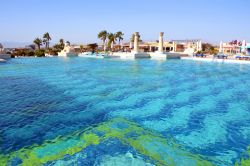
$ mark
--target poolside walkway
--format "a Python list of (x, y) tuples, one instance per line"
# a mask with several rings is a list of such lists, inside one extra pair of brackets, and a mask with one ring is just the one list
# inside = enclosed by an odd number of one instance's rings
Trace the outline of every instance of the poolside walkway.
[(250, 64), (250, 61), (243, 60), (229, 59), (219, 59), (211, 57), (204, 58), (190, 57), (181, 57), (182, 60), (192, 60), (196, 61), (211, 62), (226, 63), (231, 63), (246, 64)]

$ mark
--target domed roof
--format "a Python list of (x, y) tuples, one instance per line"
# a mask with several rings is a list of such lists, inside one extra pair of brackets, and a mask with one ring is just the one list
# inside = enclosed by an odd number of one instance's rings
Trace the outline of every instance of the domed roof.
[(0, 42), (0, 49), (4, 48), (3, 47), (3, 46)]

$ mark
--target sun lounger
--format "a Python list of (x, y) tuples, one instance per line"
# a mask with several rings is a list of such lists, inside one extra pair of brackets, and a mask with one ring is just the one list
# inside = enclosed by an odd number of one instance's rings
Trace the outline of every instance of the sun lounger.
[(250, 56), (245, 56), (245, 60), (250, 60)]
[(237, 55), (236, 54), (235, 59), (239, 59), (239, 60), (243, 57), (241, 55)]
[(223, 59), (227, 59), (228, 57), (228, 55), (222, 54), (218, 54), (214, 56), (214, 58)]
[(204, 54), (195, 54), (195, 57), (206, 57), (206, 55)]
[(250, 56), (241, 55), (237, 55), (236, 54), (235, 59), (244, 60), (250, 60)]

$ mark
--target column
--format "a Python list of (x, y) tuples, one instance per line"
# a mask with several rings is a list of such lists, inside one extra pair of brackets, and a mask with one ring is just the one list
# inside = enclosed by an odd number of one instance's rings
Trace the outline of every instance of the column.
[(176, 51), (175, 46), (175, 42), (173, 40), (173, 47), (172, 45), (173, 49), (172, 51), (175, 52)]
[(221, 40), (220, 45), (219, 52), (222, 53), (223, 51), (223, 42)]
[(134, 35), (135, 33), (134, 38), (134, 52), (137, 53), (139, 52), (139, 32), (135, 32)]
[(202, 43), (203, 42), (199, 41), (199, 51), (202, 51)]
[(105, 39), (104, 46), (104, 52), (106, 52), (107, 48), (107, 43)]
[(164, 32), (160, 32), (159, 41), (159, 46), (158, 51), (159, 53), (163, 53), (164, 52), (163, 49), (163, 38)]
[(196, 42), (196, 50), (199, 51), (199, 42)]

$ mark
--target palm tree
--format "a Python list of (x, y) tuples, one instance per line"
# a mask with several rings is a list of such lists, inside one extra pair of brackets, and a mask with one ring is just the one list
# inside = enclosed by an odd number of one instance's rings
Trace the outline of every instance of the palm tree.
[(43, 41), (41, 40), (43, 39), (37, 38), (32, 42), (37, 45), (37, 46), (40, 51), (40, 48), (42, 44)]
[(115, 44), (116, 38), (115, 34), (111, 33), (109, 33), (108, 36), (109, 41), (108, 42), (108, 47), (112, 49), (114, 49), (110, 47), (112, 46), (110, 45)]
[(64, 39), (60, 39), (59, 42), (60, 45), (64, 47)]
[(49, 49), (49, 45), (51, 38), (49, 33), (47, 31), (43, 36), (44, 41), (43, 39), (43, 41), (45, 44), (46, 49)]
[(42, 41), (45, 46), (46, 50), (47, 48), (47, 41), (48, 40), (44, 39)]
[[(133, 33), (130, 39), (131, 42), (134, 42), (134, 39), (135, 35)], [(139, 42), (143, 42), (142, 41), (139, 34)]]
[(63, 39), (60, 39), (58, 43), (53, 46), (54, 48), (55, 49), (59, 51), (63, 50), (64, 48), (64, 44), (65, 46), (64, 41)]
[(118, 33), (117, 31), (115, 35), (116, 39), (118, 39), (119, 44), (120, 46), (120, 42), (124, 39), (123, 36), (124, 34), (120, 31), (118, 31)]
[(133, 33), (130, 39), (131, 42), (134, 42), (134, 39), (135, 35)]
[(60, 38), (59, 42), (58, 46), (59, 45), (61, 50), (63, 50), (65, 45), (64, 40), (65, 39), (61, 39)]
[(104, 50), (106, 40), (108, 36), (108, 32), (105, 30), (104, 30), (100, 32), (99, 31), (98, 38), (102, 40), (103, 44), (103, 48)]

